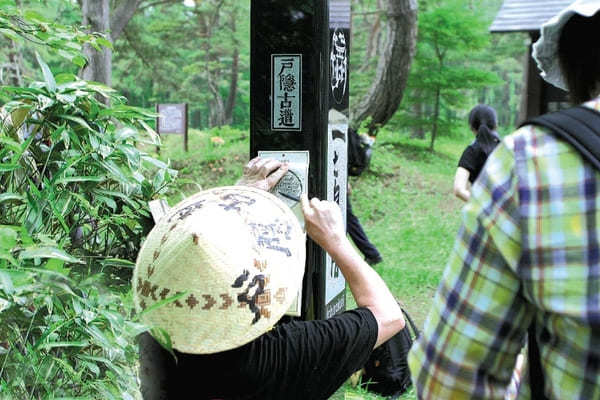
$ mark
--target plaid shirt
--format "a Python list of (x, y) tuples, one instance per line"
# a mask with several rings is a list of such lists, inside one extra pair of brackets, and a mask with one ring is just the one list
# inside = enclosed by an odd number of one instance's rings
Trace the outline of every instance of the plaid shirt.
[[(463, 222), (420, 338), (409, 352), (409, 365), (419, 399), (503, 399), (510, 380), (517, 356), (525, 343), (528, 326), (535, 317), (547, 395), (554, 399), (600, 399), (600, 251), (598, 218), (600, 214), (600, 174), (581, 158), (576, 150), (539, 128), (526, 126), (507, 136), (489, 158), (480, 176), (473, 186), (471, 199), (463, 209)], [(529, 397), (529, 384), (521, 385), (520, 399)], [(600, 97), (585, 105), (600, 110)]]

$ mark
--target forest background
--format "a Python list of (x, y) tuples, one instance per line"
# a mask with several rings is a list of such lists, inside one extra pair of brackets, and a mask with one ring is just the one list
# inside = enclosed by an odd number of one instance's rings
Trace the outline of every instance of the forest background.
[[(152, 225), (146, 202), (162, 196), (172, 204), (199, 188), (235, 182), (248, 155), (250, 84), (250, 1), (231, 0), (0, 0), (0, 325), (0, 398), (93, 398), (138, 399), (136, 335), (145, 329), (133, 315), (129, 280), (139, 245)], [(415, 54), (392, 92), (384, 116), (363, 111), (371, 101), (380, 112), (383, 107), (370, 95), (381, 74), (393, 28), (393, 9), (407, 0), (353, 0), (350, 75), (351, 117), (360, 130), (378, 136), (371, 170), (352, 183), (354, 208), (387, 260), (377, 269), (421, 324), (456, 232), (461, 204), (450, 196), (451, 180), (459, 154), (472, 137), (465, 121), (469, 110), (478, 103), (486, 103), (497, 109), (501, 134), (511, 131), (518, 122), (528, 37), (522, 34), (492, 35), (487, 31), (501, 4), (501, 0), (418, 0)], [(160, 155), (155, 151), (158, 139), (153, 129), (155, 103), (184, 103), (189, 105), (190, 153), (183, 152), (180, 137), (165, 137)], [(363, 389), (344, 386), (335, 398), (371, 398)], [(90, 35), (82, 25), (112, 26), (106, 35)], [(82, 70), (87, 58), (95, 68)], [(411, 271), (399, 268), (396, 264), (412, 265)], [(398, 221), (381, 226), (382, 219)]]

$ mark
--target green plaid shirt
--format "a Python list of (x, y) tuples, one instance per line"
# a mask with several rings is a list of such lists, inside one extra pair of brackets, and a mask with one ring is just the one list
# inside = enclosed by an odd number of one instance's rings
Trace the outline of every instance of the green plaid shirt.
[[(600, 214), (600, 174), (584, 161), (576, 150), (539, 128), (527, 126), (506, 137), (489, 158), (480, 176), (473, 186), (471, 199), (463, 209), (463, 222), (421, 336), (409, 353), (409, 365), (419, 399), (503, 399), (510, 380), (517, 356), (525, 344), (528, 326), (535, 317), (547, 395), (554, 399), (600, 399), (600, 254), (598, 218)], [(529, 384), (522, 384), (518, 399), (529, 398)], [(586, 105), (600, 110), (600, 98)]]

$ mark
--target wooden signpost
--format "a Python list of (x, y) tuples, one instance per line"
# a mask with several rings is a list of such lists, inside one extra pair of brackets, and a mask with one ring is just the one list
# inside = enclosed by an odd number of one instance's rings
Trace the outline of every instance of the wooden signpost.
[[(287, 153), (291, 151), (308, 153), (309, 161), (307, 190), (308, 196), (335, 201), (346, 216), (347, 162), (347, 134), (349, 115), (349, 65), (351, 0), (251, 0), (251, 51), (250, 158), (262, 152)], [(331, 317), (344, 311), (346, 307), (346, 282), (337, 265), (318, 245), (309, 240), (307, 247), (307, 260), (302, 292), (301, 319), (322, 319)]]
[(166, 134), (178, 134), (184, 136), (184, 149), (186, 153), (188, 150), (188, 107), (187, 103), (182, 103), (178, 104), (156, 104), (156, 112), (158, 116), (156, 119), (156, 130), (159, 135)]

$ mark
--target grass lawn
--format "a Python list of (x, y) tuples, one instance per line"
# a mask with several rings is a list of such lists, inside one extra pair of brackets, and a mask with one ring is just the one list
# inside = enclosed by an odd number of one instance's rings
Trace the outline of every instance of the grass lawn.
[[(460, 212), (463, 203), (452, 195), (452, 183), (458, 158), (470, 139), (438, 139), (434, 154), (427, 150), (428, 142), (408, 139), (399, 135), (383, 131), (378, 135), (370, 168), (358, 178), (351, 178), (353, 208), (369, 237), (382, 253), (384, 261), (375, 267), (420, 328), (423, 324), (433, 295), (454, 242), (454, 238), (459, 226)], [(169, 160), (174, 168), (180, 171), (178, 188), (170, 193), (168, 199), (171, 205), (202, 188), (233, 184), (241, 176), (242, 167), (248, 159), (248, 132), (227, 128), (206, 132), (191, 131), (189, 141), (189, 153), (184, 153), (182, 137), (176, 136), (165, 137), (160, 157), (164, 160)], [(336, 400), (351, 399), (383, 399), (347, 382), (331, 397)], [(416, 399), (412, 390), (400, 399)], [(348, 306), (354, 308), (355, 304), (348, 290)], [(219, 140), (213, 137), (223, 138), (224, 144), (218, 144)]]

